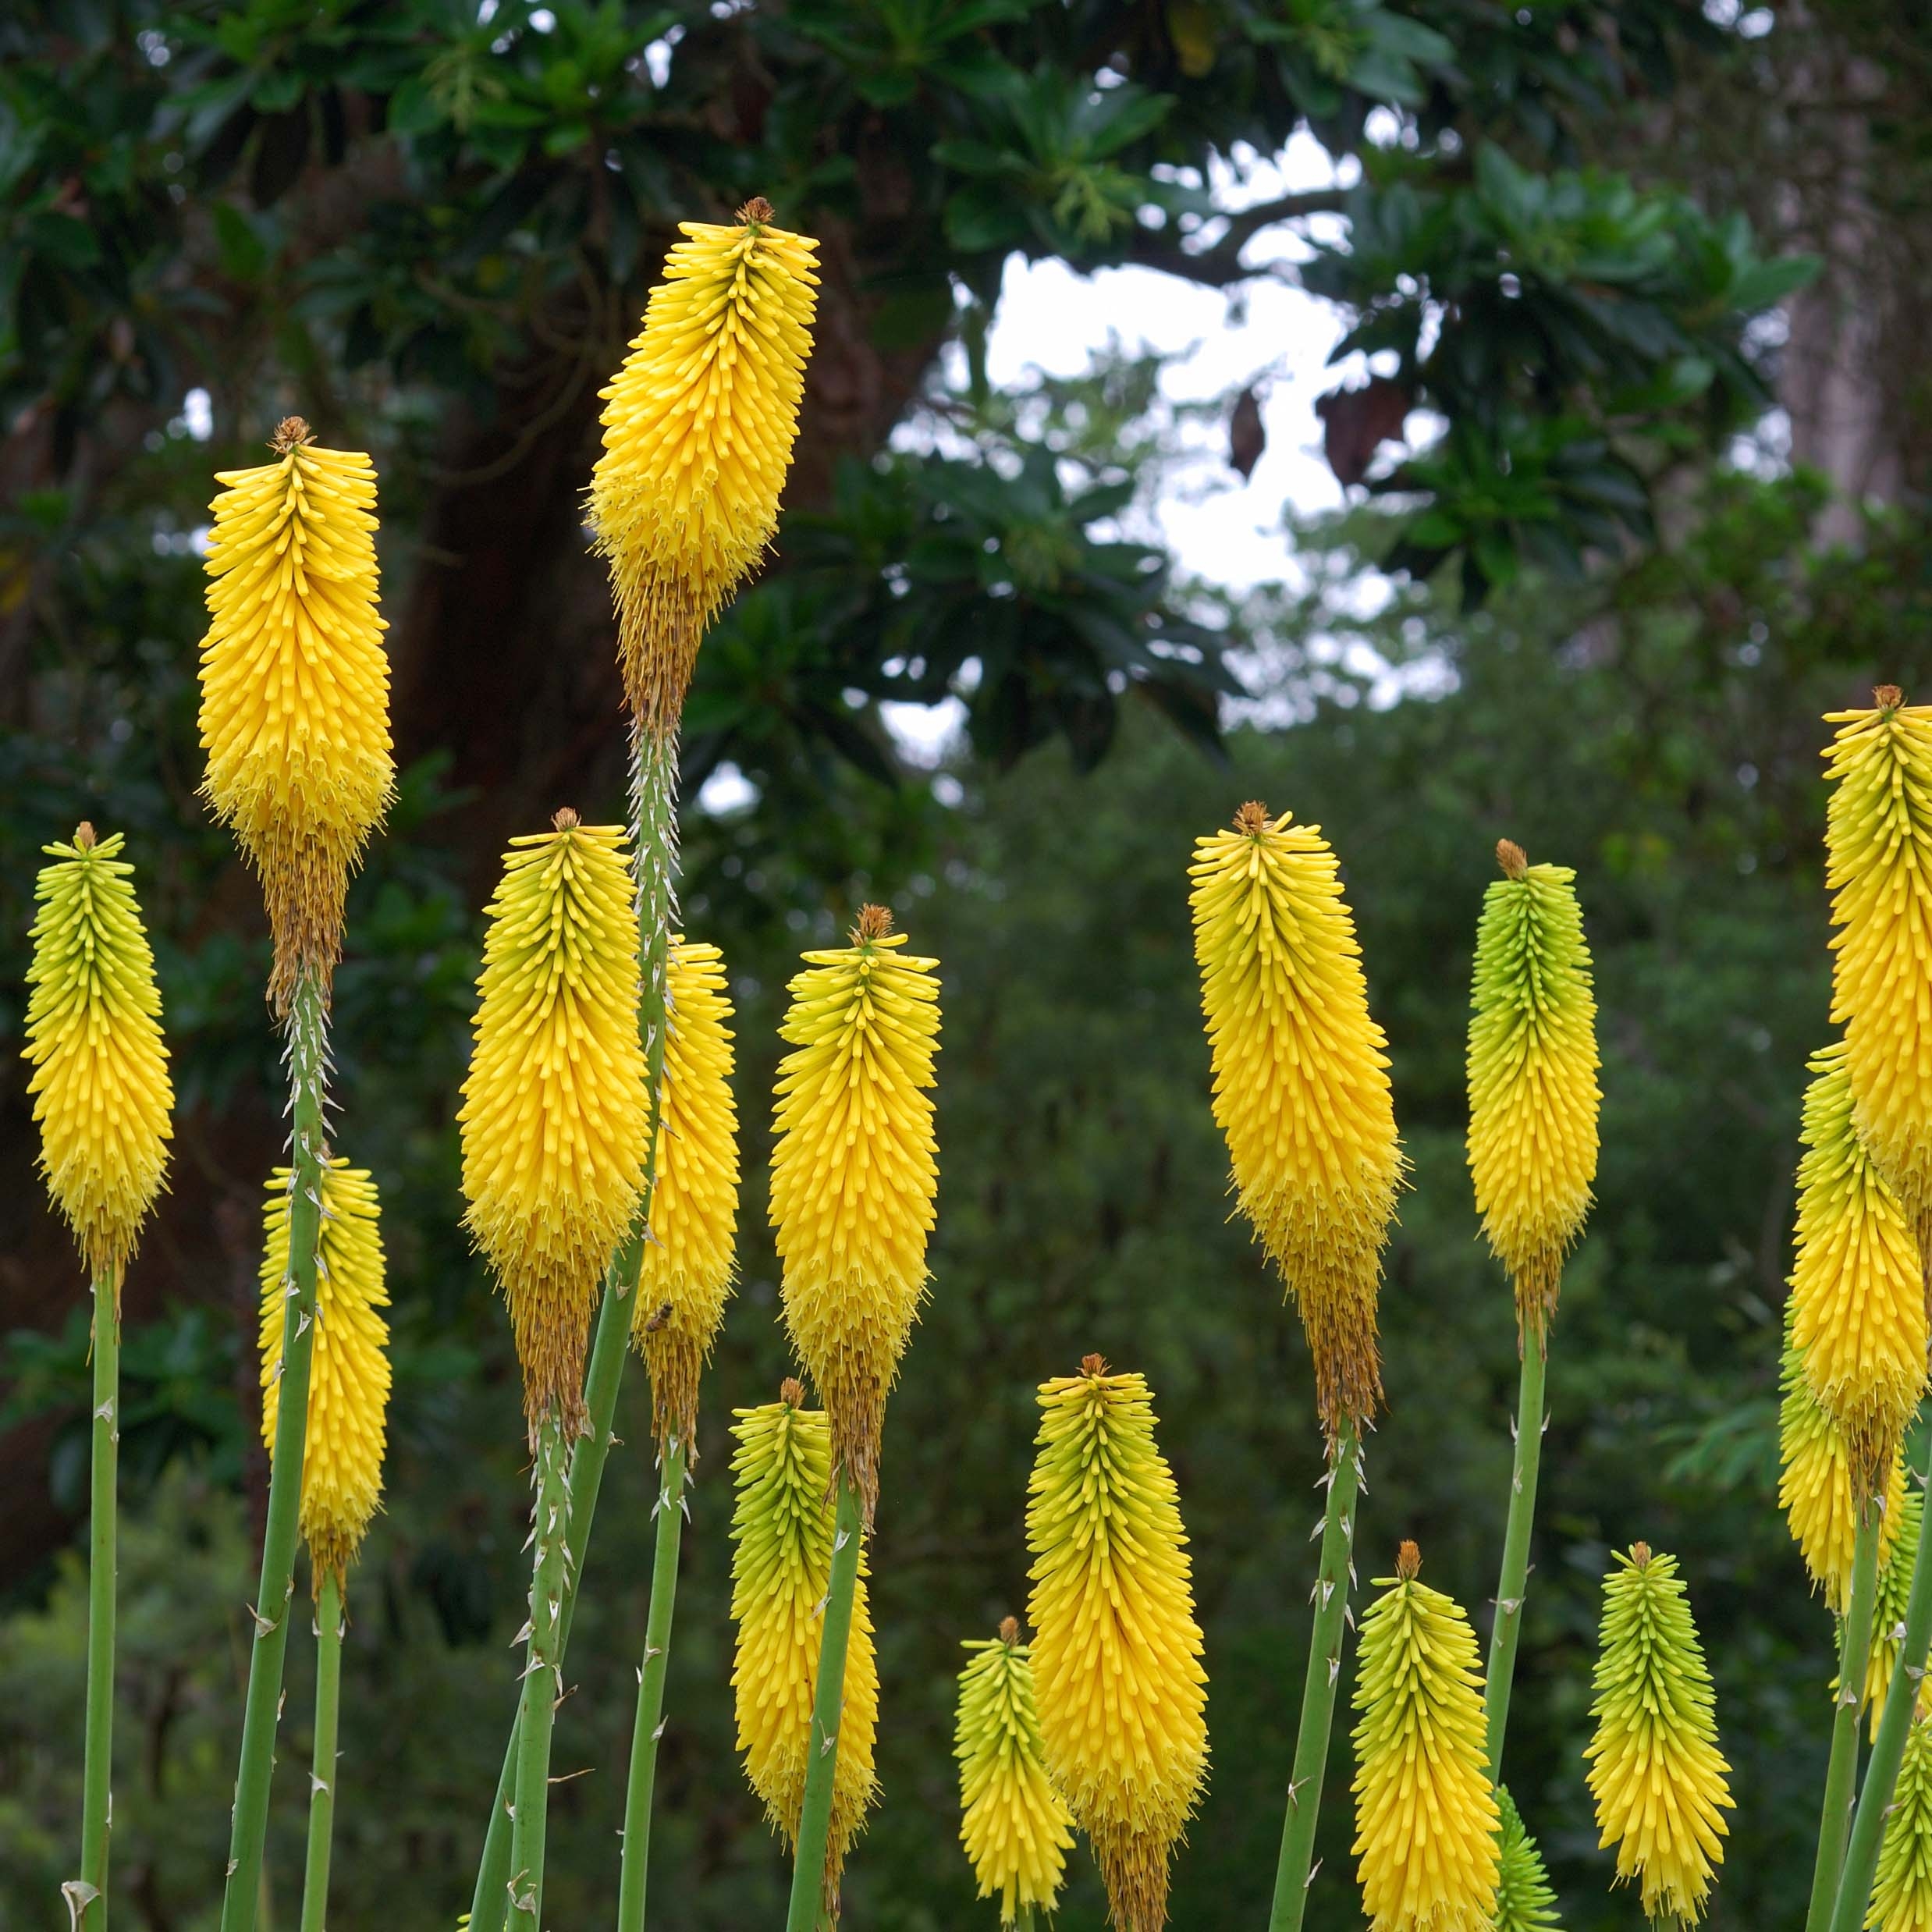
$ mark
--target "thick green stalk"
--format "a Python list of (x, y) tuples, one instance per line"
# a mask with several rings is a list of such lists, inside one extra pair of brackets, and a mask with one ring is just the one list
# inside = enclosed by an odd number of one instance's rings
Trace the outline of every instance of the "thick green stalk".
[[(639, 1023), (647, 1053), (649, 1122), (644, 1188), (637, 1217), (606, 1273), (603, 1297), (587, 1372), (584, 1395), (589, 1429), (574, 1447), (570, 1465), (568, 1549), (559, 1643), (559, 1665), (566, 1651), (606, 1462), (616, 1439), (613, 1423), (626, 1362), (655, 1174), (662, 1075), (669, 939), (675, 915), (675, 884), (677, 870), (677, 744), (657, 743), (639, 733), (634, 744), (633, 831), (638, 863), (637, 915), (643, 971)], [(503, 1932), (507, 1919), (510, 1862), (510, 1813), (516, 1781), (521, 1702), (508, 1740), (473, 1895), (469, 1932)]]
[(517, 1924), (538, 1932), (542, 1920), (550, 1752), (554, 1714), (561, 1695), (559, 1640), (566, 1563), (566, 1458), (559, 1417), (551, 1411), (538, 1423), (536, 1450), (534, 1557), (530, 1602), (530, 1635), (519, 1724), (520, 1742), (511, 1838), (510, 1907)]
[(321, 1219), (321, 1185), (324, 1160), (326, 996), (321, 978), (311, 969), (299, 979), (291, 1003), (288, 1038), (292, 1121), (289, 1260), (277, 1419), (259, 1588), (254, 1610), (254, 1633), (220, 1932), (254, 1932), (261, 1894), (269, 1793), (291, 1611), (316, 1305), (316, 1250)]
[(834, 1536), (808, 1743), (806, 1778), (801, 1810), (786, 1932), (813, 1932), (819, 1920), (843, 1703), (846, 1661), (862, 1540), (859, 1496), (850, 1479), (841, 1472), (838, 1479)]
[(1355, 1423), (1345, 1419), (1337, 1433), (1329, 1474), (1309, 1660), (1269, 1932), (1299, 1932), (1303, 1920), (1339, 1675), (1352, 1570), (1352, 1545), (1356, 1503), (1362, 1476), (1362, 1447)]
[(643, 1932), (650, 1833), (658, 1743), (663, 1728), (662, 1710), (678, 1572), (686, 1463), (684, 1447), (673, 1438), (667, 1443), (657, 1504), (654, 1564), (627, 1790), (617, 1932)]
[[(1886, 1815), (1890, 1808), (1907, 1739), (1913, 1721), (1932, 1640), (1932, 1535), (1922, 1535), (1909, 1591), (1904, 1632), (1844, 1856), (1830, 1932), (1860, 1932), (1873, 1882)], [(1923, 1486), (1932, 1476), (1932, 1437), (1928, 1437), (1927, 1472), (1917, 1479)]]
[(1877, 1503), (1869, 1501), (1862, 1508), (1856, 1532), (1852, 1568), (1847, 1606), (1839, 1632), (1839, 1678), (1811, 1896), (1806, 1922), (1806, 1932), (1825, 1932), (1831, 1922), (1852, 1821), (1852, 1810), (1856, 1786), (1862, 1707), (1876, 1595), (1882, 1512)]
[(119, 1322), (118, 1284), (111, 1274), (103, 1274), (94, 1280), (94, 1341), (88, 1632), (81, 1874), (66, 1890), (75, 1932), (105, 1932), (109, 1843), (112, 1823), (112, 1739), (115, 1641)]
[(1489, 1654), (1486, 1695), (1487, 1762), (1491, 1781), (1499, 1784), (1515, 1659), (1526, 1593), (1529, 1550), (1534, 1518), (1543, 1422), (1547, 1335), (1528, 1333), (1523, 1336), (1511, 1489), (1507, 1516), (1505, 1540)]
[(339, 1582), (333, 1571), (325, 1572), (316, 1611), (317, 1661), (315, 1711), (308, 1833), (300, 1932), (325, 1932), (335, 1809), (340, 1678), (344, 1613)]

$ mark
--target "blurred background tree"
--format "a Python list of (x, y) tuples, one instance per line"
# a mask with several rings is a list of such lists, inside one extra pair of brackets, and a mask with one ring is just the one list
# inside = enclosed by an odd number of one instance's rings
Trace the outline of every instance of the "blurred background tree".
[[(779, 557), (705, 647), (687, 738), (690, 791), (727, 764), (744, 783), (687, 822), (687, 922), (725, 946), (740, 1008), (748, 1121), (743, 1295), (709, 1390), (652, 1888), (666, 1927), (733, 1927), (773, 1916), (780, 1862), (734, 1771), (726, 1689), (724, 1420), (785, 1369), (763, 1227), (762, 1103), (788, 967), (863, 897), (886, 896), (946, 963), (934, 1296), (895, 1405), (876, 1585), (886, 1796), (849, 1889), (851, 1922), (893, 1929), (979, 1923), (959, 1858), (948, 1753), (957, 1639), (984, 1633), (1021, 1598), (1032, 1385), (1089, 1348), (1149, 1373), (1200, 1577), (1216, 1770), (1177, 1877), (1182, 1924), (1266, 1909), (1304, 1637), (1300, 1555), (1317, 1463), (1305, 1358), (1273, 1286), (1226, 1220), (1199, 1032), (1183, 868), (1191, 837), (1256, 794), (1335, 840), (1362, 926), (1415, 1177), (1386, 1306), (1391, 1413), (1373, 1448), (1364, 1572), (1412, 1533), (1433, 1579), (1480, 1607), (1492, 1587), (1514, 1370), (1508, 1291), (1482, 1255), (1459, 1152), (1469, 951), (1490, 851), (1503, 833), (1578, 868), (1600, 972), (1605, 1058), (1605, 1167), (1553, 1356), (1554, 1426), (1510, 1763), (1569, 1923), (1606, 1928), (1628, 1906), (1606, 1896), (1578, 1764), (1596, 1578), (1614, 1543), (1680, 1549), (1713, 1646), (1726, 1746), (1749, 1793), (1713, 1923), (1780, 1923), (1802, 1874), (1821, 1762), (1828, 1628), (1772, 1505), (1774, 1383), (1798, 1094), (1826, 1021), (1817, 715), (1882, 672), (1925, 671), (1927, 399), (1915, 350), (1930, 224), (1932, 27), (1882, 0), (1177, 0), (1133, 9), (1025, 0), (799, 0), (790, 5), (55, 5), (0, 20), (0, 1041), (16, 1042), (37, 847), (88, 815), (128, 830), (157, 939), (183, 1110), (173, 1192), (128, 1288), (129, 1530), (118, 1861), (153, 1932), (209, 1924), (220, 1860), (250, 1513), (261, 1497), (248, 1350), (275, 1043), (257, 1001), (265, 946), (253, 891), (195, 802), (195, 641), (209, 472), (254, 460), (266, 428), (298, 409), (383, 472), (383, 558), (407, 779), (353, 902), (336, 1034), (354, 1157), (377, 1173), (391, 1247), (399, 1383), (389, 1511), (371, 1542), (351, 1668), (339, 1918), (452, 1915), (466, 1895), (510, 1696), (504, 1645), (520, 1616), (516, 1403), (501, 1312), (465, 1252), (450, 1124), (470, 1013), (478, 906), (503, 840), (564, 798), (615, 817), (623, 794), (610, 623), (579, 495), (595, 449), (598, 385), (620, 356), (676, 222), (723, 218), (752, 193), (823, 238), (827, 272), (801, 442)], [(1371, 378), (1324, 399), (1325, 449), (1347, 514), (1298, 531), (1296, 585), (1238, 595), (1189, 581), (1141, 515), (1174, 453), (1148, 360), (1105, 360), (1088, 377), (1003, 391), (989, 381), (986, 336), (1014, 255), (1142, 265), (1239, 300), (1259, 278), (1293, 276), (1337, 305)], [(17, 1058), (0, 1073), (0, 1916), (44, 1911), (64, 1872), (82, 1643), (72, 1540), (84, 1492), (85, 1346), (76, 1271), (33, 1177)], [(613, 1485), (560, 1734), (555, 1905), (569, 1923), (605, 1909), (640, 1627), (648, 1475), (634, 1454)], [(965, 728), (937, 770), (907, 760), (883, 707), (963, 705)], [(1252, 160), (1312, 133), (1337, 185), (1256, 198)], [(1311, 1923), (1355, 1924), (1338, 1775)], [(1252, 463), (1255, 425), (1230, 397), (1231, 461)], [(1084, 1877), (1063, 1923), (1100, 1923)]]

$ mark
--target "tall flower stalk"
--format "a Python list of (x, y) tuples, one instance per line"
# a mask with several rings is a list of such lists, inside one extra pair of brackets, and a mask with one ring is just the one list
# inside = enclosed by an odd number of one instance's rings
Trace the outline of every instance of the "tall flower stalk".
[(273, 944), (269, 1001), (286, 1030), (291, 1119), (288, 1266), (282, 1287), (285, 1334), (273, 1461), (220, 1932), (253, 1932), (259, 1907), (269, 1793), (290, 1616), (317, 1305), (316, 1255), (326, 1146), (327, 1015), (349, 877), (394, 794), (388, 716), (389, 676), (378, 607), (375, 472), (366, 455), (316, 448), (307, 423), (291, 417), (276, 428), (271, 463), (218, 475), (206, 561), (210, 627), (201, 645), (201, 740), (208, 759), (202, 792), (261, 879)]
[(93, 1305), (88, 1632), (80, 1871), (62, 1888), (76, 1932), (102, 1932), (107, 1923), (115, 1630), (120, 1297), (122, 1281), (141, 1227), (165, 1183), (173, 1099), (151, 950), (118, 833), (102, 840), (83, 821), (69, 843), (49, 844), (37, 883), (24, 1056), (32, 1070), (27, 1087), (41, 1138), (38, 1164), (54, 1203), (73, 1232), (91, 1279)]
[(1213, 1064), (1214, 1115), (1227, 1142), (1236, 1196), (1298, 1311), (1311, 1351), (1328, 1464), (1309, 1650), (1270, 1926), (1271, 1932), (1299, 1932), (1305, 1906), (1348, 1609), (1356, 1504), (1362, 1486), (1362, 1438), (1382, 1395), (1376, 1318), (1382, 1252), (1405, 1169), (1394, 1124), (1384, 1034), (1370, 1016), (1352, 917), (1342, 893), (1337, 859), (1319, 830), (1251, 801), (1240, 807), (1231, 828), (1196, 842), (1190, 903)]

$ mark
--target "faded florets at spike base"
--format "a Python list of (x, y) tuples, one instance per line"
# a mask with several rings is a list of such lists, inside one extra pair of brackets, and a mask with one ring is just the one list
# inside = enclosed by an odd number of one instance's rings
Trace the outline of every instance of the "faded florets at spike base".
[(1208, 1767), (1202, 1634), (1195, 1620), (1189, 1560), (1171, 1470), (1156, 1446), (1151, 1395), (1140, 1373), (1110, 1373), (1099, 1356), (1088, 1357), (1079, 1374), (1041, 1384), (1039, 1452), (1029, 1481), (1026, 1539), (1032, 1558), (1028, 1618), (1036, 1632), (1030, 1648), (1046, 1764), (1053, 1785), (1093, 1845), (1118, 1932), (1158, 1932), (1165, 1923), (1169, 1859), (1199, 1799)]
[(1845, 1052), (1841, 1042), (1814, 1057), (1804, 1107), (1791, 1303), (1793, 1336), (1811, 1391), (1844, 1441), (1855, 1497), (1866, 1497), (1885, 1479), (1925, 1384), (1927, 1339), (1926, 1305), (1917, 1245), (1903, 1211), (1858, 1138)]
[(734, 1236), (740, 1174), (735, 1106), (730, 1084), (733, 1063), (732, 1014), (721, 955), (716, 947), (680, 937), (673, 939), (667, 968), (667, 1016), (660, 1129), (632, 1332), (650, 1367), (655, 1433), (661, 1453), (673, 1436), (693, 1454), (699, 1380), (719, 1326), (734, 1272)]
[(1864, 1923), (1869, 1932), (1932, 1932), (1932, 1721), (1922, 1708), (1909, 1731), (1891, 1806), (1886, 1815), (1873, 1895)]
[(119, 833), (100, 840), (84, 822), (71, 842), (43, 847), (51, 861), (37, 874), (24, 1057), (32, 1069), (27, 1089), (41, 1136), (38, 1167), (94, 1277), (113, 1280), (118, 1312), (121, 1276), (144, 1221), (165, 1184), (173, 1099), (152, 956)]
[[(325, 1575), (332, 1573), (339, 1587), (379, 1504), (392, 1370), (387, 1357), (388, 1324), (380, 1311), (389, 1305), (377, 1191), (371, 1174), (336, 1156), (322, 1172), (315, 1312), (299, 1525), (309, 1550), (317, 1593)], [(275, 1169), (268, 1184), (259, 1330), (263, 1442), (273, 1458), (285, 1334), (290, 1299), (289, 1239), (291, 1170)]]
[(1497, 1899), (1492, 1925), (1494, 1932), (1561, 1932), (1556, 1900), (1539, 1847), (1528, 1831), (1506, 1787), (1497, 1787), (1496, 1795), (1501, 1819)]
[[(738, 1633), (733, 1671), (738, 1745), (749, 1782), (789, 1847), (795, 1840), (804, 1795), (815, 1685), (836, 1525), (832, 1501), (830, 1432), (823, 1412), (802, 1408), (803, 1389), (791, 1383), (780, 1401), (734, 1412), (732, 1616)], [(835, 1918), (842, 1865), (878, 1794), (873, 1763), (879, 1690), (866, 1582), (868, 1560), (861, 1547), (847, 1657), (825, 1874), (826, 1907)]]
[(378, 607), (376, 474), (367, 455), (314, 447), (306, 424), (292, 417), (276, 433), (275, 463), (218, 474), (206, 559), (210, 627), (201, 644), (201, 742), (208, 759), (202, 792), (261, 878), (275, 946), (269, 993), (282, 1013), (304, 970), (329, 976), (340, 950), (343, 903), (350, 875), (394, 794), (389, 719), (389, 669)]
[(1355, 1731), (1355, 1854), (1364, 1908), (1373, 1932), (1487, 1932), (1497, 1895), (1500, 1814), (1486, 1767), (1482, 1677), (1473, 1629), (1454, 1600), (1419, 1581), (1415, 1545), (1404, 1543), (1396, 1576), (1376, 1579), (1383, 1592), (1364, 1616), (1354, 1707), (1362, 1715)]
[(1334, 855), (1318, 829), (1245, 804), (1233, 829), (1197, 840), (1190, 899), (1213, 1073), (1213, 1112), (1227, 1142), (1238, 1199), (1296, 1302), (1314, 1358), (1320, 1414), (1332, 1439), (1345, 1415), (1361, 1425), (1372, 1418), (1381, 1393), (1376, 1312), (1381, 1254), (1405, 1167), (1394, 1128), (1385, 1036), (1369, 1015), (1358, 946)]
[(1727, 1828), (1722, 1812), (1732, 1807), (1725, 1761), (1717, 1749), (1713, 1688), (1675, 1559), (1639, 1543), (1605, 1579), (1600, 1653), (1594, 1675), (1596, 1731), (1585, 1753), (1603, 1847), (1618, 1846), (1618, 1881), (1638, 1880), (1646, 1915), (1689, 1926), (1701, 1920)]
[(1564, 1258), (1581, 1230), (1590, 1203), (1597, 1160), (1600, 1094), (1590, 962), (1571, 868), (1525, 863), (1518, 848), (1508, 847), (1505, 877), (1487, 887), (1477, 938), (1467, 1064), (1470, 1117), (1466, 1150), (1486, 1238), (1513, 1279), (1522, 1333), (1540, 1339), (1557, 1298)]
[(701, 636), (731, 593), (769, 549), (794, 439), (816, 300), (816, 240), (776, 227), (766, 204), (753, 202), (733, 226), (684, 222), (628, 356), (603, 395), (603, 452), (595, 468), (588, 506), (598, 551), (608, 561), (619, 618), (620, 656), (629, 701), (640, 727), (655, 737), (675, 731)]
[(793, 1049), (779, 1067), (769, 1209), (783, 1270), (783, 1312), (799, 1358), (819, 1390), (831, 1423), (835, 1461), (858, 1487), (869, 1525), (875, 1505), (883, 1411), (923, 1295), (937, 1178), (932, 1097), (939, 1019), (936, 960), (905, 954), (883, 907), (863, 908), (849, 948), (804, 954), (807, 970), (794, 978), (781, 1036)]
[(971, 1655), (959, 1679), (955, 1753), (960, 1765), (963, 1844), (974, 1869), (980, 1898), (998, 1895), (1002, 1925), (1014, 1925), (1021, 1912), (1052, 1913), (1062, 1881), (1066, 1851), (1073, 1845), (1070, 1814), (1046, 1775), (1029, 1647), (1018, 1641), (1017, 1626), (1010, 1618), (997, 1639), (964, 1643)]
[(559, 812), (556, 831), (514, 840), (488, 911), (473, 1057), (460, 1113), (467, 1227), (505, 1291), (524, 1372), (526, 1414), (532, 1426), (553, 1408), (570, 1434), (582, 1425), (581, 1380), (590, 1316), (605, 1260), (629, 1227), (640, 1200), (647, 1126), (645, 1062), (638, 1032), (639, 948), (622, 828), (583, 826), (571, 812)]

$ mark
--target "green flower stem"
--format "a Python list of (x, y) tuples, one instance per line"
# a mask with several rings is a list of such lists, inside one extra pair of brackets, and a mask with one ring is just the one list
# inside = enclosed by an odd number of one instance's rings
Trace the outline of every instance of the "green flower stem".
[(339, 1583), (332, 1570), (325, 1573), (316, 1611), (317, 1661), (316, 1693), (308, 1834), (300, 1932), (325, 1932), (335, 1809), (341, 1660), (345, 1619)]
[(1856, 1786), (1861, 1714), (1877, 1588), (1882, 1513), (1877, 1504), (1868, 1502), (1861, 1511), (1856, 1532), (1850, 1589), (1839, 1634), (1839, 1679), (1806, 1932), (1827, 1932), (1845, 1852)]
[(559, 1641), (565, 1575), (567, 1508), (566, 1455), (559, 1417), (552, 1411), (539, 1420), (536, 1443), (534, 1547), (530, 1600), (530, 1634), (518, 1729), (520, 1739), (511, 1835), (510, 1906), (518, 1925), (538, 1932), (542, 1919), (551, 1741), (555, 1711), (562, 1693)]
[(119, 1323), (118, 1284), (110, 1274), (94, 1280), (93, 1397), (88, 1625), (81, 1873), (77, 1885), (68, 1888), (76, 1932), (105, 1932), (108, 1918), (107, 1884), (112, 1816), (112, 1739), (115, 1643)]
[(686, 1469), (685, 1448), (673, 1438), (667, 1444), (657, 1504), (654, 1564), (626, 1797), (617, 1932), (643, 1932), (652, 1800), (678, 1572)]
[(1531, 1334), (1523, 1335), (1511, 1490), (1507, 1515), (1505, 1540), (1490, 1647), (1486, 1689), (1486, 1753), (1490, 1779), (1499, 1784), (1515, 1659), (1526, 1593), (1529, 1550), (1535, 1511), (1543, 1429), (1547, 1335)]
[(289, 1273), (275, 1434), (259, 1588), (254, 1608), (254, 1632), (220, 1932), (254, 1932), (261, 1894), (268, 1801), (293, 1597), (316, 1305), (316, 1252), (321, 1220), (321, 1186), (324, 1160), (326, 996), (321, 977), (308, 969), (298, 981), (291, 1003), (288, 1039), (293, 1114)]
[[(1892, 1675), (1843, 1859), (1834, 1908), (1829, 1922), (1831, 1932), (1860, 1932), (1873, 1883), (1883, 1831), (1915, 1713), (1932, 1639), (1932, 1534), (1922, 1535), (1909, 1591), (1902, 1640)], [(1923, 1486), (1932, 1476), (1932, 1438), (1928, 1439), (1926, 1473), (1916, 1477)], [(1856, 1677), (1845, 1681), (1863, 1684), (1863, 1664)]]
[(1356, 1502), (1363, 1472), (1360, 1436), (1353, 1422), (1345, 1419), (1335, 1441), (1330, 1471), (1307, 1671), (1270, 1925), (1270, 1932), (1298, 1932), (1302, 1925), (1339, 1675), (1348, 1596), (1352, 1579), (1352, 1547)]
[(843, 1703), (846, 1661), (862, 1540), (859, 1498), (850, 1479), (841, 1471), (838, 1480), (834, 1536), (808, 1743), (806, 1778), (801, 1810), (786, 1932), (813, 1932), (819, 1920)]

